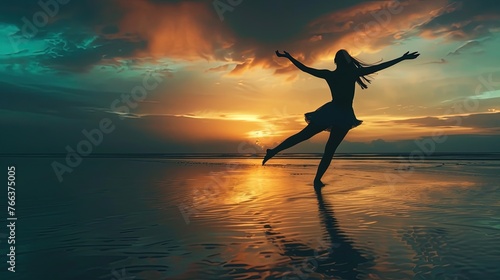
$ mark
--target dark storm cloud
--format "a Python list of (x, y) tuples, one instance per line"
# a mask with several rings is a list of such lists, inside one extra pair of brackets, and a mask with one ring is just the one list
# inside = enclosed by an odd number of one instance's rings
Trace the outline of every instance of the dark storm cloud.
[[(232, 59), (240, 62), (232, 72), (234, 74), (239, 74), (256, 65), (276, 69), (275, 73), (287, 73), (295, 70), (293, 66), (276, 61), (273, 57), (276, 49), (287, 50), (306, 64), (312, 64), (319, 58), (327, 53), (333, 53), (339, 48), (341, 43), (346, 41), (345, 35), (358, 32), (354, 28), (362, 29), (364, 23), (373, 21), (375, 17), (370, 13), (385, 9), (391, 1), (331, 1), (318, 3), (313, 1), (253, 1), (249, 3), (244, 3), (237, 7), (238, 9), (228, 15), (229, 26), (238, 36), (233, 48)], [(355, 8), (360, 10), (357, 12), (353, 12)]]
[(243, 40), (247, 39), (252, 40), (257, 39), (260, 44), (267, 45), (278, 45), (291, 39), (297, 39), (297, 34), (302, 34), (307, 31), (309, 23), (319, 17), (337, 10), (346, 8), (367, 1), (323, 1), (281, 0), (273, 1), (257, 0), (255, 1), (245, 1), (234, 9), (235, 11), (226, 15), (230, 27), (238, 37)]

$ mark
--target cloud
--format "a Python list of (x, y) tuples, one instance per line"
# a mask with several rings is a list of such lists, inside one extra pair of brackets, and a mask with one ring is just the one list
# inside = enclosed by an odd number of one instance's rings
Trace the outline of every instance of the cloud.
[(440, 60), (427, 62), (426, 63), (422, 63), (422, 65), (431, 64), (444, 64), (448, 63), (448, 61), (442, 58)]
[(225, 27), (207, 2), (195, 1), (129, 1), (118, 0), (98, 1), (72, 1), (65, 5), (59, 5), (55, 14), (46, 25), (35, 28), (34, 36), (25, 37), (26, 22), (23, 18), (30, 20), (35, 14), (45, 11), (34, 2), (21, 0), (0, 13), (1, 21), (16, 27), (17, 32), (9, 35), (16, 45), (13, 52), (18, 48), (31, 50), (23, 56), (17, 55), (19, 65), (24, 57), (40, 62), (40, 66), (59, 71), (72, 72), (85, 72), (98, 65), (107, 65), (116, 59), (147, 58), (161, 59), (165, 57), (189, 60), (202, 58), (213, 60), (226, 60), (224, 50), (231, 46), (231, 37)]
[(463, 53), (464, 52), (472, 50), (476, 50), (476, 53), (482, 51), (480, 42), (476, 40), (470, 40), (468, 41), (467, 41), (456, 49), (448, 53), (448, 57), (450, 55), (459, 55)]
[[(231, 73), (240, 74), (254, 67), (261, 67), (265, 69), (275, 69), (274, 74), (287, 74), (297, 70), (294, 66), (284, 60), (275, 58), (272, 51), (276, 49), (285, 49), (306, 65), (311, 65), (326, 58), (331, 58), (338, 49), (344, 48), (354, 55), (364, 52), (376, 52), (387, 46), (397, 43), (401, 40), (418, 35), (418, 27), (446, 12), (441, 10), (447, 4), (446, 0), (424, 2), (411, 0), (402, 2), (394, 1), (377, 1), (351, 2), (347, 5), (330, 10), (324, 8), (324, 13), (312, 14), (305, 6), (303, 13), (309, 17), (300, 16), (298, 21), (307, 23), (296, 29), (295, 34), (288, 33), (289, 27), (285, 28), (287, 36), (279, 32), (273, 24), (265, 32), (276, 31), (276, 37), (273, 41), (265, 36), (260, 37), (256, 35), (250, 41), (243, 37), (239, 36), (232, 48), (234, 52), (232, 59), (236, 61), (246, 58)], [(294, 24), (285, 19), (281, 19), (293, 28)], [(264, 23), (259, 21), (258, 27)], [(245, 54), (240, 56), (236, 54)]]
[(354, 142), (344, 141), (339, 147), (339, 152), (354, 153), (398, 153), (406, 155), (407, 154), (418, 151), (423, 152), (421, 146), (417, 145), (417, 143), (434, 143), (435, 145), (432, 154), (439, 153), (458, 153), (462, 154), (473, 153), (491, 153), (500, 152), (500, 147), (496, 144), (500, 139), (500, 135), (463, 134), (451, 135), (446, 136), (445, 141), (441, 143), (436, 143), (432, 137), (426, 136), (415, 139), (407, 139), (395, 141), (388, 141), (381, 139), (374, 140), (369, 142)]
[(488, 36), (492, 34), (492, 30), (500, 28), (500, 7), (497, 1), (491, 0), (482, 0), (478, 1), (470, 0), (463, 1), (454, 1), (445, 7), (441, 15), (436, 17), (419, 27), (419, 31), (422, 36), (429, 38), (443, 38), (456, 41), (471, 40)]
[(137, 53), (137, 55), (145, 56), (179, 58), (188, 60), (202, 58), (210, 60), (215, 59), (222, 60), (226, 59), (224, 50), (228, 49), (233, 43), (231, 34), (219, 19), (211, 6), (204, 2), (186, 1), (154, 3), (147, 1), (119, 1), (120, 8), (124, 11), (124, 15), (117, 23), (120, 32), (112, 36), (125, 36), (132, 33), (142, 40), (147, 41), (147, 48)]
[(495, 90), (491, 91), (486, 91), (474, 96), (470, 97), (470, 98), (474, 99), (483, 100), (489, 100), (489, 105), (494, 105), (494, 104), (492, 99), (500, 99), (500, 90)]
[(35, 86), (28, 85), (20, 86), (4, 82), (0, 82), (0, 86), (2, 93), (0, 96), (0, 109), (9, 112), (32, 114), (50, 116), (66, 119), (78, 118), (86, 115), (81, 109), (87, 107), (92, 106), (91, 98), (85, 98), (82, 91), (58, 88), (57, 87)]
[(402, 124), (407, 124), (413, 126), (433, 128), (439, 127), (446, 128), (457, 126), (475, 129), (484, 133), (487, 132), (493, 132), (497, 133), (500, 132), (500, 113), (478, 113), (474, 114), (460, 116), (449, 116), (440, 118), (436, 117), (430, 117), (412, 118), (401, 120), (394, 120), (391, 122)]
[(222, 72), (227, 71), (227, 70), (229, 66), (229, 64), (225, 64), (215, 67), (207, 69), (205, 72)]

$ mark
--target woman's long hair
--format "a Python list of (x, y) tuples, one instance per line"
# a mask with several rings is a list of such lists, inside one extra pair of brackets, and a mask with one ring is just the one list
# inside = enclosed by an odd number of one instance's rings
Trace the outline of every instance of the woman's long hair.
[[(346, 66), (355, 67), (358, 69), (368, 66), (371, 66), (371, 64), (368, 64), (357, 59), (351, 56), (346, 50), (342, 49), (336, 53), (335, 60), (334, 60), (337, 65), (342, 65)], [(355, 80), (362, 89), (366, 89), (367, 88), (367, 84), (365, 83), (371, 83), (371, 77), (368, 75), (361, 75)]]

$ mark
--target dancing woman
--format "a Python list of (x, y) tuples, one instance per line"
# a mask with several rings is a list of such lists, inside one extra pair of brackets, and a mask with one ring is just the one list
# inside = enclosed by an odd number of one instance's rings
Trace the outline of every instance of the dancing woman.
[(330, 88), (332, 100), (314, 111), (305, 114), (305, 119), (308, 124), (304, 129), (288, 138), (273, 149), (268, 149), (262, 164), (263, 165), (276, 154), (297, 144), (310, 138), (320, 132), (325, 130), (330, 132), (324, 153), (318, 167), (314, 182), (314, 187), (317, 188), (324, 186), (321, 179), (329, 166), (337, 148), (347, 134), (349, 130), (361, 124), (363, 122), (357, 119), (354, 113), (352, 106), (356, 83), (363, 89), (367, 88), (366, 84), (371, 82), (366, 76), (394, 65), (404, 60), (417, 58), (420, 54), (416, 52), (411, 53), (407, 52), (400, 57), (386, 62), (371, 66), (364, 65), (353, 57), (345, 50), (340, 50), (336, 53), (334, 61), (337, 67), (334, 71), (314, 69), (306, 66), (294, 58), (286, 51), (282, 53), (276, 51), (276, 56), (288, 58), (296, 67), (305, 72), (319, 78), (325, 79)]

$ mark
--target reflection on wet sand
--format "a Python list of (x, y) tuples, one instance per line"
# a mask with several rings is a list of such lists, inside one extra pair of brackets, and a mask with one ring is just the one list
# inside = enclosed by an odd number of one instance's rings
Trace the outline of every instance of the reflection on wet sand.
[(295, 240), (291, 240), (278, 231), (274, 230), (271, 226), (267, 225), (266, 235), (268, 240), (276, 246), (280, 251), (281, 255), (288, 257), (290, 261), (285, 266), (291, 271), (283, 274), (283, 279), (308, 279), (311, 277), (333, 277), (336, 279), (359, 279), (359, 277), (366, 274), (373, 265), (373, 257), (369, 256), (367, 252), (356, 249), (352, 240), (342, 231), (334, 214), (332, 207), (323, 197), (321, 190), (317, 190), (316, 194), (318, 206), (318, 213), (323, 231), (323, 238), (318, 238), (317, 242), (308, 244)]
[(359, 266), (363, 266), (364, 274), (369, 267), (373, 266), (372, 257), (365, 257), (362, 252), (356, 249), (353, 243), (340, 228), (337, 220), (334, 215), (333, 209), (328, 202), (324, 200), (320, 189), (316, 193), (318, 201), (319, 213), (320, 219), (332, 245), (332, 249), (324, 263), (320, 263), (317, 271), (326, 275), (333, 276), (338, 276), (344, 279), (358, 279), (360, 272)]

